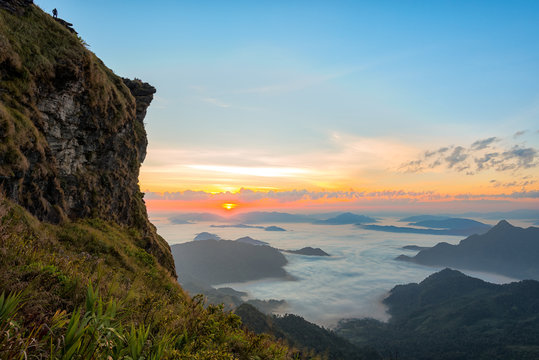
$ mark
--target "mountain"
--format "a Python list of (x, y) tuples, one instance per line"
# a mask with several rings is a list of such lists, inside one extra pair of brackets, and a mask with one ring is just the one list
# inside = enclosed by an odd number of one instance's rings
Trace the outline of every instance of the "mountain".
[(201, 222), (227, 222), (226, 218), (214, 214), (208, 213), (184, 213), (182, 214), (178, 214), (169, 218), (169, 221), (174, 224), (181, 224)]
[(261, 226), (250, 225), (242, 224), (227, 224), (223, 225), (210, 225), (210, 227), (219, 228), (250, 228), (265, 229), (265, 227)]
[[(212, 233), (206, 232), (202, 232), (198, 234), (197, 234), (193, 240), (194, 241), (216, 240), (217, 241), (223, 240), (220, 236)], [(242, 237), (235, 240), (237, 242), (243, 243), (247, 243), (253, 245), (269, 245), (267, 242), (256, 240), (248, 236), (244, 236), (246, 237)]]
[(269, 314), (286, 306), (286, 302), (283, 300), (278, 300), (272, 299), (268, 300), (252, 299), (245, 301), (242, 298), (248, 295), (247, 293), (238, 291), (228, 287), (222, 288), (215, 288), (207, 284), (202, 284), (200, 280), (195, 283), (191, 281), (184, 281), (182, 284), (183, 289), (187, 291), (194, 296), (199, 295), (203, 295), (207, 305), (223, 306), (224, 311), (231, 311), (243, 304), (248, 304), (253, 306), (263, 313)]
[(417, 227), (386, 226), (388, 225), (362, 225), (361, 227), (369, 230), (390, 232), (397, 233), (411, 233), (437, 235), (464, 235), (481, 234), (489, 230), (491, 226), (474, 220), (461, 218), (453, 218), (441, 216), (429, 215), (418, 215), (401, 219), (400, 221), (408, 221), (409, 225)]
[(193, 240), (194, 241), (216, 240), (221, 240), (221, 238), (219, 235), (207, 232), (203, 232), (196, 234), (196, 235)]
[(430, 276), (418, 284), (398, 285), (393, 288), (384, 302), (388, 306), (391, 319), (386, 323), (370, 319), (341, 321), (336, 332), (358, 346), (366, 344), (372, 345), (386, 358), (413, 359), (535, 359), (539, 357), (539, 282), (530, 280), (501, 285), (491, 284), (465, 275), (455, 270), (446, 269)]
[(266, 278), (287, 278), (288, 274), (282, 267), (287, 264), (286, 258), (276, 249), (266, 246), (259, 246), (236, 241), (224, 240), (217, 241), (210, 239), (205, 241), (196, 241), (173, 245), (171, 247), (178, 274), (181, 282), (183, 277), (188, 278), (195, 283), (199, 281), (212, 285), (216, 284), (248, 281)]
[(376, 219), (367, 216), (354, 214), (349, 212), (343, 213), (335, 217), (330, 218), (325, 220), (319, 220), (314, 222), (314, 224), (333, 225), (355, 224), (370, 223), (376, 222)]
[(265, 315), (249, 304), (243, 304), (234, 311), (236, 315), (240, 316), (243, 322), (248, 328), (256, 333), (268, 333), (279, 339), (285, 340), (292, 346), (296, 348), (308, 358), (314, 358), (317, 356), (323, 356), (323, 358), (339, 360), (358, 360), (365, 359), (374, 360), (382, 358), (375, 351), (367, 347), (359, 347), (352, 344), (332, 331), (311, 323), (296, 315), (290, 314), (282, 316), (273, 316)]
[(264, 228), (265, 231), (286, 231), (286, 229), (276, 226), (269, 226)]
[(464, 236), (476, 233), (472, 229), (472, 233), (467, 229), (429, 229), (409, 227), (404, 227), (389, 225), (358, 225), (362, 228), (368, 230), (388, 232), (395, 233), (411, 233), (416, 234), (439, 235)]
[(236, 242), (247, 243), (253, 245), (259, 246), (264, 245), (269, 245), (269, 243), (262, 241), (254, 239), (248, 236), (244, 236), (246, 237), (242, 237), (235, 240)]
[(444, 220), (450, 218), (449, 216), (437, 215), (413, 215), (415, 216), (411, 216), (398, 220), (401, 222), (409, 222), (407, 223), (429, 220)]
[(474, 220), (462, 218), (448, 218), (446, 219), (427, 219), (409, 223), (409, 225), (414, 226), (437, 229), (444, 229), (461, 230), (467, 232), (471, 234), (481, 234), (489, 230), (492, 226)]
[(297, 250), (281, 250), (281, 251), (295, 254), (311, 256), (331, 256), (325, 252), (321, 249), (320, 248), (304, 247), (304, 248)]
[[(124, 79), (118, 76), (90, 51), (68, 22), (46, 14), (29, 0), (0, 0), (0, 330), (0, 358), (71, 359), (146, 358), (161, 359), (184, 358), (291, 359), (293, 355), (285, 345), (244, 331), (238, 317), (212, 306), (206, 308), (201, 298), (191, 299), (178, 284), (170, 248), (148, 220), (145, 204), (138, 183), (139, 168), (146, 155), (147, 139), (143, 120), (156, 89), (143, 81)], [(131, 34), (135, 38), (145, 29), (142, 25)]]
[(407, 250), (418, 251), (430, 248), (428, 247), (413, 245), (405, 245), (407, 246), (403, 246), (402, 249)]
[(314, 220), (312, 217), (305, 215), (284, 213), (280, 212), (250, 212), (234, 216), (234, 220), (246, 224), (269, 223), (310, 223)]
[(479, 235), (473, 235), (463, 240), (457, 245), (453, 245), (443, 242), (431, 248), (421, 250), (414, 258), (403, 255), (398, 257), (399, 260), (410, 261), (420, 264), (440, 267), (447, 266), (455, 268), (489, 272), (496, 273), (519, 279), (539, 279), (539, 232), (539, 228), (531, 227), (525, 229), (513, 226), (503, 219), (485, 234)]
[(479, 213), (475, 212), (465, 213), (461, 215), (465, 216), (484, 218), (496, 220), (505, 218), (506, 219), (512, 219), (531, 220), (539, 218), (539, 209), (516, 209), (518, 210), (506, 211), (502, 211), (504, 212), (499, 211), (495, 212)]
[(210, 227), (217, 228), (248, 228), (259, 229), (263, 229), (266, 231), (286, 231), (286, 230), (280, 227), (276, 226), (266, 226), (268, 227), (254, 225), (238, 224), (223, 224), (219, 225), (210, 225)]

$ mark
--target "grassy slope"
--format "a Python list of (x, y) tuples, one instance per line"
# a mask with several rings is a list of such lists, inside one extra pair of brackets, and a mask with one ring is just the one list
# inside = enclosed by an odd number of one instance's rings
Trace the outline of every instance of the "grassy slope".
[[(167, 271), (158, 264), (154, 257), (135, 245), (140, 236), (135, 230), (97, 219), (88, 219), (57, 225), (41, 223), (20, 207), (1, 197), (0, 207), (0, 293), (23, 291), (24, 305), (19, 314), (18, 321), (24, 329), (31, 329), (42, 324), (50, 324), (56, 310), (65, 310), (70, 313), (84, 305), (87, 285), (91, 283), (104, 296), (104, 300), (114, 299), (118, 301), (121, 309), (119, 318), (124, 327), (132, 324), (150, 326), (152, 339), (174, 336), (181, 340), (172, 345), (167, 355), (176, 358), (237, 358), (246, 359), (255, 358), (276, 359), (289, 357), (287, 348), (280, 343), (272, 341), (268, 337), (251, 334), (242, 329), (241, 322), (236, 315), (224, 312), (219, 307), (209, 306), (206, 310), (200, 298), (191, 299), (183, 291), (174, 278), (170, 277)], [(37, 346), (28, 350), (30, 354), (43, 354), (47, 349)], [(0, 345), (0, 358), (2, 358), (2, 349)], [(0, 333), (0, 340), (5, 333)]]

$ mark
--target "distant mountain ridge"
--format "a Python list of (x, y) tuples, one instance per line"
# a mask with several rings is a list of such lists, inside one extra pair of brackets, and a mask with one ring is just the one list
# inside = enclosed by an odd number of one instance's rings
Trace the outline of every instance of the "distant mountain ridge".
[(356, 345), (372, 345), (386, 358), (397, 358), (402, 360), (459, 359), (465, 360), (488, 359), (498, 360), (511, 359), (539, 359), (539, 281), (528, 280), (502, 285), (491, 284), (465, 275), (455, 270), (445, 269), (428, 277), (420, 283), (395, 286), (384, 301), (392, 318), (386, 323), (370, 319), (345, 320), (340, 323), (336, 332)]
[(359, 215), (347, 212), (325, 220), (319, 220), (314, 222), (314, 224), (333, 225), (359, 224), (368, 223), (373, 223), (377, 221), (376, 219), (363, 215)]
[(285, 278), (289, 277), (283, 266), (287, 264), (287, 260), (281, 252), (271, 247), (263, 245), (256, 245), (239, 241), (209, 239), (202, 241), (194, 241), (181, 244), (172, 245), (171, 249), (180, 283), (187, 280), (196, 283), (200, 282), (204, 284), (216, 284), (251, 281), (266, 278)]
[(409, 222), (408, 227), (403, 226), (381, 225), (361, 225), (362, 228), (370, 230), (398, 233), (412, 233), (438, 235), (450, 235), (463, 236), (475, 234), (481, 234), (489, 230), (492, 226), (474, 220), (462, 218), (454, 218), (438, 216), (423, 215), (401, 219), (400, 221), (412, 221), (414, 222)]
[(347, 224), (370, 223), (378, 221), (370, 216), (354, 214), (349, 212), (341, 213), (309, 214), (299, 214), (271, 211), (273, 212), (261, 211), (241, 213), (230, 217), (225, 217), (210, 213), (187, 213), (179, 214), (169, 217), (170, 222), (176, 224), (187, 224), (195, 222), (206, 222), (210, 221), (224, 223), (226, 224), (211, 225), (214, 227), (263, 228), (268, 231), (283, 231), (279, 228), (272, 226), (265, 227), (252, 224), (278, 223), (309, 223), (333, 225)]
[(485, 232), (491, 228), (491, 226), (471, 219), (459, 218), (449, 218), (445, 219), (427, 219), (409, 223), (409, 225), (423, 227), (427, 228), (442, 229), (464, 229), (481, 233)]
[(450, 216), (436, 215), (414, 215), (398, 220), (401, 222), (409, 222), (407, 223), (414, 222), (428, 220), (444, 220), (450, 218)]
[(307, 215), (298, 214), (294, 214), (279, 212), (249, 212), (234, 216), (234, 220), (247, 224), (268, 223), (310, 223), (317, 219)]
[(227, 224), (215, 225), (213, 224), (209, 226), (215, 228), (234, 228), (255, 229), (262, 229), (266, 231), (286, 231), (286, 230), (280, 227), (276, 226), (259, 226), (255, 225), (237, 224)]
[(297, 250), (281, 250), (281, 251), (294, 254), (309, 256), (331, 256), (320, 248), (305, 247)]
[(452, 245), (442, 242), (431, 248), (421, 250), (416, 256), (412, 257), (404, 255), (399, 256), (397, 260), (409, 261), (424, 265), (437, 266), (447, 266), (455, 268), (489, 272), (500, 274), (519, 279), (539, 279), (539, 228), (531, 227), (525, 229), (513, 226), (503, 219), (485, 234), (481, 235), (473, 235), (463, 240), (457, 245)]

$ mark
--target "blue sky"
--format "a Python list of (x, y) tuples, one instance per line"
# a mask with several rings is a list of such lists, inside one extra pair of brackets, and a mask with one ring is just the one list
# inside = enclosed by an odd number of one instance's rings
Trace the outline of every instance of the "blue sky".
[[(167, 166), (178, 170), (167, 184), (170, 190), (205, 189), (210, 183), (200, 178), (216, 176), (231, 189), (241, 186), (264, 188), (262, 181), (241, 178), (235, 182), (220, 172), (211, 172), (211, 166), (297, 168), (324, 153), (362, 164), (357, 168), (344, 171), (341, 166), (317, 181), (296, 179), (286, 185), (273, 178), (266, 179), (268, 187), (284, 188), (373, 187), (386, 170), (397, 165), (381, 164), (387, 156), (365, 158), (366, 153), (345, 155), (346, 141), (354, 148), (358, 143), (402, 150), (389, 157), (403, 162), (415, 160), (422, 152), (445, 146), (469, 146), (475, 141), (492, 137), (499, 138), (500, 153), (515, 146), (536, 149), (539, 144), (539, 59), (539, 1), (178, 1), (43, 1), (35, 2), (49, 13), (56, 6), (61, 17), (71, 22), (97, 55), (119, 75), (140, 78), (156, 87), (158, 92), (146, 119), (150, 143), (148, 158), (143, 168), (151, 172), (152, 166)], [(534, 165), (521, 174), (496, 172), (470, 182), (470, 177), (459, 177), (461, 189), (469, 182), (487, 187), (490, 180), (538, 176)], [(437, 191), (446, 187), (431, 180), (401, 178), (398, 184), (383, 184), (394, 188), (414, 181)], [(192, 173), (193, 165), (204, 165), (206, 173)], [(142, 180), (152, 191), (165, 188)], [(308, 169), (330, 166), (310, 161)], [(165, 159), (163, 153), (176, 154)], [(197, 156), (196, 164), (188, 159)]]

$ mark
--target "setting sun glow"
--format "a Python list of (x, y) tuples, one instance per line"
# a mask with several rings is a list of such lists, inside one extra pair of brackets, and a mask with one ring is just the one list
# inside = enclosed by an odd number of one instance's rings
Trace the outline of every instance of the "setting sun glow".
[(222, 204), (222, 207), (226, 210), (232, 210), (237, 207), (237, 204), (233, 203), (226, 203)]

